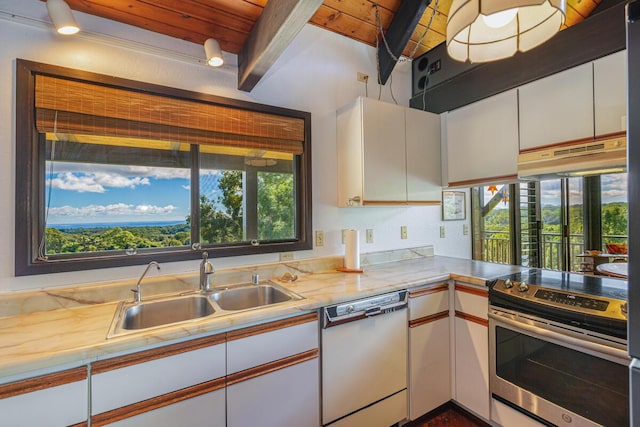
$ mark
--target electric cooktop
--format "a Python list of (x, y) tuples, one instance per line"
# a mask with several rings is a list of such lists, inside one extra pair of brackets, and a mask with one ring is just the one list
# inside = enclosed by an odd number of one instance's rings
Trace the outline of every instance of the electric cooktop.
[(627, 281), (619, 279), (539, 269), (531, 269), (523, 272), (501, 277), (489, 283), (489, 300), (491, 305), (562, 322), (568, 324), (607, 334), (626, 338), (627, 320)]

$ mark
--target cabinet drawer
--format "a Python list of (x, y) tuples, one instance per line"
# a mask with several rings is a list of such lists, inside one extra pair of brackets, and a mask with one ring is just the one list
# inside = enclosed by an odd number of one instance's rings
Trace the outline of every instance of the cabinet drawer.
[(455, 285), (455, 311), (486, 320), (488, 319), (488, 289), (457, 283)]
[(344, 418), (332, 424), (331, 427), (352, 427), (356, 426), (379, 427), (386, 427), (394, 424), (406, 418), (407, 414), (407, 392), (404, 390), (379, 402)]
[(449, 310), (449, 298), (448, 283), (433, 286), (415, 290), (409, 291), (409, 320), (415, 320), (420, 318), (437, 314)]
[(128, 427), (171, 427), (183, 425), (215, 427), (226, 427), (225, 389), (220, 389), (215, 391), (191, 398), (158, 407), (149, 411), (139, 410), (137, 414), (120, 418), (109, 421), (93, 421), (91, 426)]
[(87, 371), (85, 367), (2, 385), (0, 385), (0, 425), (4, 426), (21, 427), (40, 426), (44, 427), (51, 426), (71, 425), (87, 421), (87, 391)]
[(227, 336), (227, 374), (231, 374), (296, 354), (318, 348), (318, 316), (316, 312), (310, 314), (229, 332)]
[(97, 414), (111, 410), (187, 387), (225, 376), (225, 354), (224, 335), (209, 337), (136, 353), (129, 355), (97, 362), (93, 364), (91, 385), (92, 399), (92, 414)]

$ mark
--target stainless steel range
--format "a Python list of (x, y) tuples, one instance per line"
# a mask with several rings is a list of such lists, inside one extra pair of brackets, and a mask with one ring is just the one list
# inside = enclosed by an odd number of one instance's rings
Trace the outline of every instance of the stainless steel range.
[(490, 374), (490, 388), (493, 397), (547, 424), (576, 427), (585, 426), (629, 426), (628, 358), (626, 345), (627, 323), (626, 316), (627, 282), (622, 280), (546, 270), (533, 269), (496, 280), (490, 284), (489, 296)]

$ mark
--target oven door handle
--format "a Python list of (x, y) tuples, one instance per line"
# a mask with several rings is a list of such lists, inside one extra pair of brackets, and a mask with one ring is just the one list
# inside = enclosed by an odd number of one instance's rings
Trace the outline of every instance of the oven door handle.
[(574, 337), (556, 332), (537, 326), (511, 319), (496, 313), (489, 312), (488, 317), (506, 325), (531, 333), (536, 336), (548, 338), (573, 346), (573, 347), (602, 355), (606, 355), (616, 359), (621, 363), (626, 364), (630, 360), (626, 350), (624, 350), (609, 346)]

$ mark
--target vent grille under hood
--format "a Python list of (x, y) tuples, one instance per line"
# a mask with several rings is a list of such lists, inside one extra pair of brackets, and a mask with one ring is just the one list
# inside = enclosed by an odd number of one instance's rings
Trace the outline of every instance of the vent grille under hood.
[(568, 143), (555, 146), (548, 146), (537, 149), (528, 150), (520, 153), (518, 157), (518, 177), (522, 179), (540, 179), (556, 177), (579, 176), (621, 172), (626, 171), (626, 136), (622, 135), (618, 137), (602, 139), (597, 141)]

